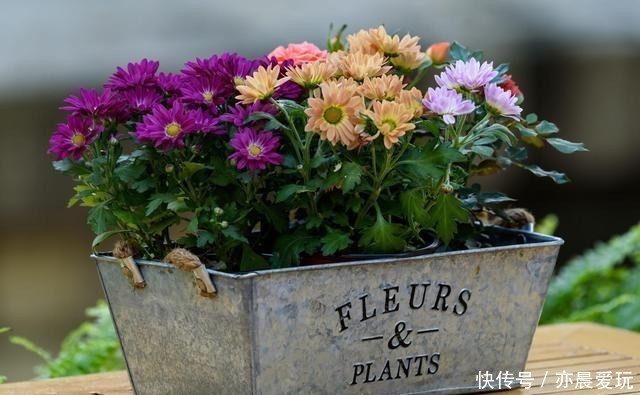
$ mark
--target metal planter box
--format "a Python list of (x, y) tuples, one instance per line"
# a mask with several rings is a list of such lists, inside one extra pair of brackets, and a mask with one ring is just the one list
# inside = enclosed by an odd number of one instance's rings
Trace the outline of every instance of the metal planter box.
[(562, 239), (523, 232), (527, 239), (526, 244), (394, 259), (384, 259), (312, 266), (238, 274), (209, 271), (218, 291), (216, 298), (206, 298), (199, 295), (193, 275), (161, 262), (137, 261), (148, 286), (135, 290), (121, 271), (116, 259), (106, 256), (94, 256), (120, 339), (135, 392), (139, 395), (259, 394), (264, 395), (302, 394), (448, 394), (478, 392), (476, 377), (479, 371), (518, 373), (523, 370)]

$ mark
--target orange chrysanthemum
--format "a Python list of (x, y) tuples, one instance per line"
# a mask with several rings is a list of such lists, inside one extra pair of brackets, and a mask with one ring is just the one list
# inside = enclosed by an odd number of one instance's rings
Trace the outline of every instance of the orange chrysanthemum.
[(359, 118), (360, 112), (363, 108), (363, 99), (356, 95), (357, 85), (353, 80), (342, 79), (323, 82), (314, 93), (314, 97), (308, 99), (309, 107), (305, 111), (309, 118), (304, 130), (320, 134), (321, 139), (330, 141), (333, 145), (339, 142), (350, 148), (359, 137), (356, 128)]
[(337, 69), (333, 64), (326, 62), (316, 62), (314, 63), (306, 63), (290, 68), (287, 72), (287, 76), (294, 82), (307, 89), (311, 89), (316, 87), (321, 83), (333, 77), (336, 73)]
[(356, 52), (352, 53), (347, 53), (342, 60), (340, 64), (340, 70), (345, 77), (353, 78), (357, 81), (361, 81), (368, 77), (369, 78), (377, 77), (386, 73), (391, 69), (391, 66), (385, 66), (385, 58), (379, 53), (369, 55), (362, 52)]
[(373, 78), (365, 78), (365, 79), (359, 89), (360, 94), (369, 99), (376, 100), (393, 100), (403, 89), (405, 85), (400, 77), (396, 75), (382, 75), (384, 76)]
[(241, 94), (235, 97), (243, 104), (250, 104), (262, 100), (269, 99), (274, 93), (279, 86), (288, 81), (289, 77), (279, 78), (280, 68), (278, 65), (274, 66), (270, 65), (266, 67), (261, 66), (254, 72), (252, 76), (248, 76), (243, 82), (238, 81), (236, 88)]
[(423, 96), (422, 92), (415, 87), (409, 90), (402, 90), (396, 98), (394, 102), (401, 104), (407, 108), (413, 110), (414, 118), (418, 118), (424, 114), (425, 108), (422, 102)]
[(374, 101), (372, 111), (367, 111), (366, 114), (372, 121), (378, 130), (378, 132), (375, 137), (381, 134), (384, 139), (384, 145), (389, 150), (393, 145), (399, 141), (399, 137), (404, 136), (406, 132), (414, 129), (415, 125), (410, 122), (413, 118), (413, 111), (409, 108), (397, 102), (385, 101)]

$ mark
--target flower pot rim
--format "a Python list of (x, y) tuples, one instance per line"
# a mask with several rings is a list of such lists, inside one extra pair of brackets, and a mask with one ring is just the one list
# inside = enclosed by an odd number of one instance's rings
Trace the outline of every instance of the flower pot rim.
[[(479, 253), (488, 253), (509, 250), (525, 249), (544, 246), (559, 246), (564, 244), (564, 240), (556, 236), (552, 236), (528, 231), (504, 228), (496, 226), (486, 227), (496, 229), (502, 232), (525, 235), (527, 238), (527, 243), (509, 245), (440, 252), (409, 256), (397, 257), (391, 257), (387, 256), (375, 259), (368, 259), (340, 262), (282, 268), (243, 272), (226, 272), (208, 268), (207, 270), (211, 275), (242, 280), (262, 276), (276, 275), (280, 273), (329, 269), (339, 267), (350, 267), (364, 265), (398, 263), (423, 259), (426, 257), (432, 257), (436, 258), (440, 257), (464, 255)], [(141, 266), (172, 269), (177, 269), (174, 265), (160, 261), (141, 259), (135, 259), (136, 263)], [(91, 254), (91, 258), (95, 260), (105, 260), (115, 262), (119, 261), (107, 252)]]

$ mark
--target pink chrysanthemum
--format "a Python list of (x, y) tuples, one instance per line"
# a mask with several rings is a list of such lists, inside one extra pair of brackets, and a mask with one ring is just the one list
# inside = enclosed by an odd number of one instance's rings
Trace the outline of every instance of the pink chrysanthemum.
[(511, 91), (505, 90), (495, 84), (489, 84), (485, 86), (484, 91), (486, 105), (489, 111), (497, 115), (503, 116), (515, 119), (518, 119), (523, 109), (517, 105), (518, 98), (511, 93)]
[(464, 100), (462, 94), (450, 89), (440, 87), (436, 88), (429, 88), (423, 102), (424, 106), (430, 111), (442, 115), (443, 119), (446, 124), (455, 124), (455, 116), (467, 114), (473, 112), (475, 108), (475, 106), (473, 102), (469, 100)]
[(146, 59), (142, 59), (139, 63), (129, 63), (126, 70), (118, 66), (116, 71), (109, 79), (105, 87), (118, 91), (126, 90), (126, 89), (134, 87), (154, 87), (157, 83), (157, 78), (156, 74), (159, 67), (159, 62)]
[(169, 110), (162, 105), (157, 105), (153, 108), (152, 113), (145, 116), (142, 122), (137, 124), (137, 130), (135, 134), (140, 142), (152, 144), (157, 148), (161, 150), (167, 150), (173, 148), (180, 148), (184, 146), (183, 135), (196, 131), (196, 117), (195, 113), (185, 110), (181, 103), (175, 102)]
[(229, 158), (235, 160), (237, 168), (241, 170), (248, 167), (250, 171), (254, 171), (259, 169), (264, 170), (267, 164), (277, 165), (282, 163), (283, 159), (282, 155), (277, 152), (280, 145), (279, 138), (271, 132), (257, 132), (250, 128), (240, 128), (230, 141), (231, 146), (237, 151), (229, 155)]
[(80, 159), (84, 153), (88, 145), (92, 143), (103, 130), (102, 126), (94, 124), (92, 120), (82, 117), (72, 116), (67, 119), (67, 122), (58, 124), (56, 130), (50, 139), (50, 148), (48, 152), (56, 155), (58, 160), (69, 157), (75, 160)]
[(472, 58), (465, 62), (459, 60), (454, 64), (447, 67), (439, 76), (435, 76), (435, 80), (440, 87), (451, 89), (465, 88), (474, 92), (487, 84), (497, 76), (498, 72), (493, 69), (493, 63), (484, 62), (481, 64), (476, 59)]

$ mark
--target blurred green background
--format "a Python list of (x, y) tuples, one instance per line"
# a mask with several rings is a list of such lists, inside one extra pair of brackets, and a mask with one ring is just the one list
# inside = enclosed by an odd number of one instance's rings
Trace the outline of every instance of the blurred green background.
[[(386, 0), (301, 2), (292, 0), (273, 2), (250, 0), (239, 2), (186, 1), (174, 2), (112, 0), (108, 2), (69, 0), (52, 2), (32, 0), (6, 0), (0, 15), (0, 118), (3, 132), (0, 146), (0, 327), (7, 326), (55, 354), (64, 336), (84, 320), (84, 309), (95, 304), (102, 294), (93, 265), (88, 258), (92, 236), (85, 223), (85, 210), (64, 208), (71, 193), (71, 180), (52, 171), (46, 151), (50, 133), (64, 115), (57, 109), (65, 96), (82, 86), (99, 87), (116, 66), (145, 57), (159, 59), (164, 71), (176, 71), (188, 59), (207, 56), (214, 52), (235, 51), (247, 56), (258, 56), (283, 43), (307, 40), (323, 45), (330, 22), (349, 24), (349, 32), (384, 23), (389, 31), (406, 32), (421, 36), (425, 47), (432, 42), (458, 40), (471, 48), (484, 49), (487, 58), (511, 63), (513, 75), (525, 94), (525, 108), (557, 123), (564, 138), (584, 142), (592, 152), (568, 157), (549, 150), (537, 151), (532, 158), (543, 167), (566, 171), (574, 182), (561, 186), (514, 169), (502, 177), (483, 180), (485, 187), (498, 189), (518, 199), (540, 217), (553, 212), (561, 219), (556, 234), (566, 239), (559, 262), (565, 262), (598, 241), (625, 232), (640, 220), (640, 171), (638, 110), (640, 86), (640, 1), (505, 0), (463, 1)], [(584, 308), (585, 293), (604, 272), (606, 290), (589, 292), (600, 299), (588, 302), (595, 305), (619, 298), (614, 303), (623, 303), (640, 285), (640, 275), (634, 275), (632, 253), (619, 260), (600, 255), (590, 260), (597, 269), (576, 269), (578, 280), (567, 280), (556, 290), (559, 300), (555, 318)], [(0, 335), (0, 373), (14, 381), (34, 377), (33, 366), (41, 362), (38, 356), (8, 342), (6, 334)], [(594, 319), (593, 311), (582, 318)], [(598, 262), (616, 262), (608, 266)]]

